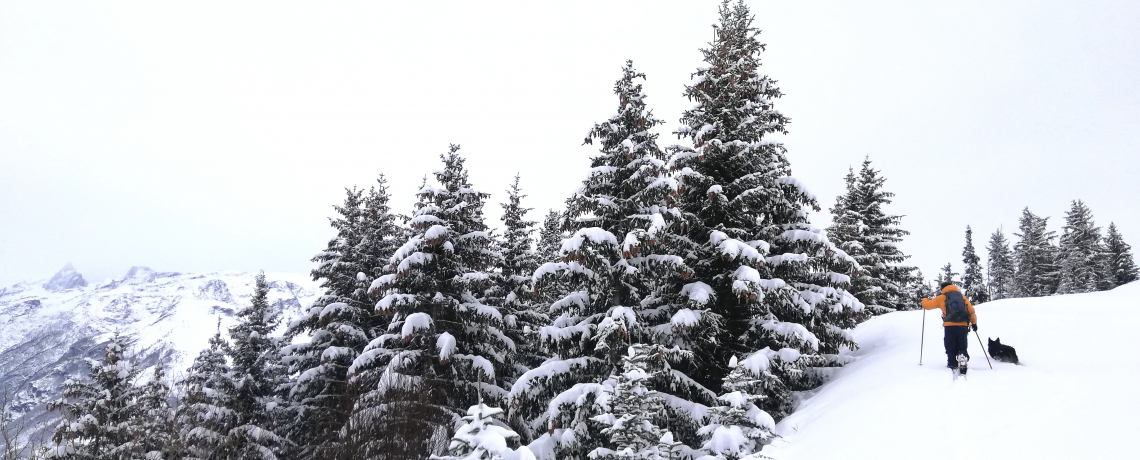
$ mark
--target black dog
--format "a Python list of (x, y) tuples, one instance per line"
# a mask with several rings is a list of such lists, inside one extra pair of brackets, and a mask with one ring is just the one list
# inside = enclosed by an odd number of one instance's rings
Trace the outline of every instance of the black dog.
[(1018, 364), (1019, 362), (1015, 349), (1010, 346), (1001, 344), (999, 337), (997, 340), (989, 339), (988, 351), (991, 357), (998, 361), (1007, 362)]

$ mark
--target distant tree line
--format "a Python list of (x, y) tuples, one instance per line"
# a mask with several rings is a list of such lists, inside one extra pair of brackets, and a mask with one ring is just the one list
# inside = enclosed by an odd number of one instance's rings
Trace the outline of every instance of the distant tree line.
[[(1047, 229), (1048, 217), (1041, 217), (1024, 208), (1019, 222), (1018, 241), (1012, 245), (1000, 228), (991, 235), (987, 247), (989, 259), (985, 274), (972, 242), (972, 229), (966, 228), (966, 244), (963, 252), (965, 271), (960, 281), (967, 295), (976, 303), (1007, 298), (1036, 297), (1060, 294), (1084, 293), (1106, 290), (1137, 280), (1140, 274), (1131, 250), (1114, 223), (1110, 223), (1106, 233), (1096, 225), (1090, 210), (1081, 200), (1074, 200), (1066, 214), (1061, 236)], [(949, 263), (942, 269), (938, 280), (950, 279), (958, 280)]]
[(883, 190), (884, 179), (867, 158), (857, 174), (852, 168), (846, 178), (846, 191), (838, 197), (831, 211), (833, 223), (827, 230), (828, 239), (858, 262), (849, 290), (874, 313), (918, 308), (918, 299), (937, 295), (937, 286), (946, 281), (955, 282), (974, 303), (1009, 298), (1092, 292), (1111, 289), (1140, 278), (1130, 245), (1126, 243), (1113, 222), (1104, 233), (1095, 223), (1091, 211), (1081, 200), (1074, 200), (1066, 214), (1061, 236), (1046, 228), (1048, 218), (1042, 218), (1025, 209), (1019, 222), (1018, 241), (1012, 245), (1000, 228), (991, 235), (988, 244), (988, 266), (984, 266), (974, 246), (972, 229), (967, 225), (962, 255), (963, 273), (955, 272), (951, 263), (946, 263), (930, 284), (918, 269), (902, 263), (908, 258), (896, 246), (908, 232), (898, 227), (902, 217), (884, 211), (894, 195)]

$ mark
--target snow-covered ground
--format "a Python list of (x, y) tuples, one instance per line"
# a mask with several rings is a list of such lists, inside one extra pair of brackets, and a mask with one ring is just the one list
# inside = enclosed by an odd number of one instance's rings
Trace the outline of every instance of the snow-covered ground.
[(953, 380), (945, 362), (938, 311), (926, 313), (924, 365), (918, 365), (923, 311), (893, 313), (867, 321), (853, 332), (862, 348), (853, 355), (859, 359), (835, 373), (833, 379), (804, 400), (796, 412), (778, 425), (782, 438), (764, 449), (763, 454), (782, 460), (835, 459), (1101, 459), (1140, 458), (1136, 442), (1140, 426), (1140, 298), (1140, 281), (1107, 292), (990, 302), (977, 306), (980, 340), (1000, 337), (1003, 343), (1015, 347), (1022, 365), (994, 362), (991, 371), (973, 333), (969, 334), (971, 359), (968, 380)]

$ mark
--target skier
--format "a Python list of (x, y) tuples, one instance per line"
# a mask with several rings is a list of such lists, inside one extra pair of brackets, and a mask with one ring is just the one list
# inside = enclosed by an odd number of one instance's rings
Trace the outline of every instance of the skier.
[(969, 355), (967, 350), (968, 342), (968, 333), (971, 329), (977, 331), (977, 320), (974, 308), (970, 302), (951, 281), (946, 281), (940, 284), (942, 294), (932, 299), (922, 299), (921, 304), (925, 310), (941, 309), (944, 322), (944, 344), (947, 356), (947, 367), (951, 369), (957, 369), (960, 374), (966, 374)]

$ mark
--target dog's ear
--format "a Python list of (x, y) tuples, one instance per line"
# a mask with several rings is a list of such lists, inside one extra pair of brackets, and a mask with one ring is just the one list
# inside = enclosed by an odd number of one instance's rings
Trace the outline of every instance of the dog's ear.
[(993, 342), (995, 341), (991, 338), (988, 338), (988, 342), (991, 344), (995, 343)]
[(995, 339), (995, 343), (996, 343), (1000, 344), (1000, 336), (996, 341)]

